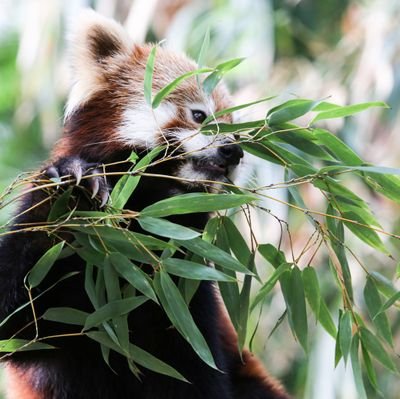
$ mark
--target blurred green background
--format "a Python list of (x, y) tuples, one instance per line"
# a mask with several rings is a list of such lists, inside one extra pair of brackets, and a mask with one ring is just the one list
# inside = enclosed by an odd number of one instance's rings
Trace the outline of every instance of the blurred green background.
[[(69, 85), (66, 32), (81, 8), (90, 6), (104, 15), (112, 17), (124, 24), (135, 41), (166, 39), (166, 46), (187, 52), (195, 58), (208, 28), (211, 34), (211, 42), (206, 61), (211, 66), (224, 59), (245, 56), (247, 60), (226, 77), (238, 103), (272, 95), (279, 95), (277, 101), (298, 97), (317, 99), (327, 98), (334, 103), (342, 104), (379, 100), (386, 101), (393, 108), (389, 111), (371, 111), (350, 119), (330, 122), (326, 125), (359, 152), (367, 161), (380, 165), (399, 167), (400, 141), (397, 137), (400, 125), (398, 110), (400, 98), (400, 2), (396, 0), (327, 0), (323, 1), (309, 0), (101, 0), (96, 1), (72, 0), (0, 0), (0, 187), (2, 191), (20, 172), (39, 167), (62, 132), (63, 109)], [(273, 336), (267, 337), (286, 307), (278, 290), (265, 305), (253, 348), (274, 375), (278, 376), (297, 398), (322, 399), (357, 399), (351, 371), (341, 364), (334, 369), (334, 341), (317, 326), (313, 326), (311, 352), (307, 358), (293, 338), (285, 320)], [(285, 206), (273, 201), (265, 205), (273, 214), (291, 221), (293, 248), (302, 248), (308, 231), (303, 218), (288, 211)], [(361, 187), (386, 230), (398, 232), (399, 210)], [(261, 184), (268, 184), (284, 180), (282, 170), (276, 166), (267, 167), (249, 159), (251, 176)], [(392, 280), (396, 266), (363, 246), (358, 248), (360, 257), (368, 265)], [(378, 367), (378, 377), (384, 399), (399, 399), (400, 383), (397, 377)], [(263, 216), (255, 225), (262, 242), (276, 242), (280, 236), (279, 224)], [(364, 275), (356, 263), (352, 268), (356, 296), (362, 297)], [(242, 119), (261, 117), (265, 111), (265, 104), (242, 114)], [(339, 301), (338, 291), (330, 291), (329, 276), (323, 276), (331, 303)], [(391, 314), (395, 337), (399, 335), (400, 318), (398, 312)], [(286, 190), (273, 190), (276, 198), (286, 199)], [(5, 221), (9, 216), (9, 209), (0, 213), (0, 220)], [(399, 255), (398, 244), (389, 242), (395, 255)], [(309, 203), (318, 208), (318, 200), (310, 196)], [(400, 343), (397, 337), (395, 347), (399, 353)], [(370, 388), (369, 397), (378, 397)]]

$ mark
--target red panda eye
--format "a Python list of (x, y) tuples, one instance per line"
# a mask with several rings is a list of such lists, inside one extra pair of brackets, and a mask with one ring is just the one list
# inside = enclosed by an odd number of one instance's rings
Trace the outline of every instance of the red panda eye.
[(191, 110), (193, 121), (200, 124), (207, 118), (207, 116), (204, 111), (198, 110)]

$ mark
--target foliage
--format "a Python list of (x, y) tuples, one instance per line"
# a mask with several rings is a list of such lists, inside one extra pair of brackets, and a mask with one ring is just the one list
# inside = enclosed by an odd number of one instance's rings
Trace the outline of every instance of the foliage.
[[(241, 350), (251, 336), (248, 326), (249, 315), (257, 310), (279, 284), (286, 306), (284, 315), (277, 324), (287, 317), (293, 336), (307, 353), (309, 349), (309, 324), (314, 317), (336, 341), (335, 361), (351, 362), (360, 397), (366, 397), (362, 372), (362, 366), (372, 387), (379, 391), (375, 371), (376, 361), (391, 372), (398, 373), (395, 362), (391, 327), (386, 311), (398, 305), (400, 294), (378, 271), (368, 270), (360, 261), (360, 266), (367, 277), (364, 292), (366, 312), (362, 311), (353, 293), (352, 271), (349, 266), (349, 257), (359, 260), (352, 249), (353, 237), (391, 259), (391, 252), (383, 237), (399, 239), (398, 235), (384, 230), (367, 203), (353, 188), (349, 176), (393, 202), (400, 203), (400, 170), (369, 165), (346, 144), (330, 132), (320, 127), (322, 120), (347, 117), (372, 107), (388, 108), (383, 102), (364, 103), (345, 106), (307, 99), (292, 99), (269, 109), (262, 120), (230, 124), (218, 123), (217, 116), (269, 100), (265, 98), (220, 112), (203, 125), (199, 134), (232, 134), (244, 150), (262, 160), (280, 165), (285, 169), (286, 180), (275, 187), (287, 187), (292, 199), (285, 204), (306, 217), (314, 230), (299, 256), (295, 257), (293, 247), (284, 253), (282, 246), (259, 241), (253, 231), (249, 211), (250, 207), (271, 213), (260, 205), (261, 198), (275, 199), (269, 192), (273, 186), (249, 188), (237, 186), (230, 182), (219, 182), (222, 192), (184, 194), (157, 202), (136, 213), (123, 208), (148, 168), (154, 163), (167, 162), (170, 156), (161, 146), (140, 159), (135, 153), (130, 156), (131, 170), (123, 175), (111, 194), (111, 200), (104, 210), (95, 209), (98, 204), (94, 201), (92, 211), (81, 211), (74, 206), (77, 200), (69, 187), (72, 181), (68, 175), (57, 181), (42, 181), (35, 175), (22, 175), (1, 197), (2, 207), (8, 206), (16, 200), (15, 188), (28, 181), (35, 183), (31, 190), (50, 190), (53, 205), (46, 224), (17, 228), (21, 231), (45, 231), (57, 238), (65, 230), (73, 234), (74, 240), (70, 242), (61, 241), (42, 256), (26, 277), (26, 287), (29, 292), (40, 283), (58, 258), (77, 254), (86, 262), (85, 288), (95, 310), (89, 314), (79, 309), (49, 308), (44, 315), (33, 316), (78, 326), (75, 335), (85, 335), (99, 343), (106, 362), (111, 349), (126, 357), (134, 374), (138, 373), (137, 365), (180, 379), (184, 379), (177, 371), (129, 341), (128, 314), (147, 301), (153, 301), (163, 308), (172, 324), (189, 343), (201, 359), (212, 367), (216, 367), (208, 345), (189, 312), (189, 303), (202, 279), (216, 282), (238, 336)], [(225, 62), (210, 70), (201, 69), (181, 77), (170, 83), (152, 98), (152, 75), (157, 51), (154, 46), (146, 68), (144, 96), (155, 109), (182, 80), (198, 74), (209, 73), (203, 81), (204, 92), (211, 92), (224, 73), (238, 64), (240, 59)], [(213, 215), (202, 232), (168, 221), (168, 216), (213, 211)], [(12, 339), (0, 343), (3, 351), (51, 349), (51, 337), (38, 337), (31, 341)], [(333, 308), (328, 305), (326, 295), (320, 284), (319, 269), (326, 271), (327, 258), (331, 274), (330, 285), (340, 292), (342, 301)], [(310, 209), (302, 192), (309, 185), (325, 199), (325, 210)], [(231, 215), (243, 213), (250, 240), (245, 240), (243, 230), (232, 222)], [(137, 221), (146, 234), (128, 230), (132, 220)], [(10, 221), (2, 226), (2, 235), (9, 234)], [(310, 119), (304, 126), (295, 122), (299, 117)], [(146, 273), (141, 269), (144, 264), (151, 265), (152, 273)], [(264, 278), (267, 263), (273, 267)], [(34, 299), (31, 295), (31, 305), (34, 310)]]

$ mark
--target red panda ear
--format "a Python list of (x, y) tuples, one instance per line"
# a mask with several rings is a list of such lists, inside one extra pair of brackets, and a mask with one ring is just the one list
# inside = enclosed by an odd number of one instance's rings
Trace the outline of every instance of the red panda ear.
[(90, 98), (92, 94), (102, 89), (104, 85), (106, 71), (116, 63), (110, 61), (114, 58), (128, 56), (133, 49), (130, 38), (122, 26), (113, 20), (104, 17), (90, 9), (86, 9), (80, 13), (77, 20), (72, 22), (73, 28), (69, 38), (70, 56), (72, 70), (73, 86), (69, 98), (67, 106), (67, 115)]

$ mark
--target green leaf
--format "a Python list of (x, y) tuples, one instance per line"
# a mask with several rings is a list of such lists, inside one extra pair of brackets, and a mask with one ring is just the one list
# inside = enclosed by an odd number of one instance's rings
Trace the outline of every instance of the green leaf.
[(215, 67), (213, 72), (203, 81), (203, 89), (207, 96), (211, 94), (211, 93), (226, 73), (234, 68), (242, 62), (245, 58), (237, 58), (224, 62), (220, 64)]
[(252, 274), (246, 267), (226, 252), (216, 246), (209, 243), (205, 241), (199, 237), (194, 239), (182, 241), (183, 240), (177, 240), (177, 243), (186, 248), (190, 251), (198, 255), (216, 263), (226, 269), (246, 274)]
[(343, 357), (346, 364), (347, 359), (350, 352), (352, 337), (352, 316), (349, 310), (345, 310), (342, 314), (339, 323), (338, 337), (341, 351)]
[(368, 330), (364, 327), (360, 327), (360, 337), (363, 344), (366, 349), (373, 356), (383, 365), (389, 370), (396, 373), (397, 369), (393, 361), (390, 357), (385, 350), (383, 346), (377, 338)]
[(146, 101), (148, 105), (152, 105), (152, 86), (153, 80), (154, 66), (157, 48), (157, 46), (153, 46), (152, 50), (151, 50), (148, 58), (147, 61), (145, 69), (144, 82), (144, 96)]
[(202, 236), (203, 240), (207, 242), (212, 243), (215, 237), (220, 226), (220, 218), (217, 216), (214, 217), (209, 219), (203, 231), (203, 235)]
[(343, 218), (351, 220), (357, 223), (353, 223), (345, 220), (344, 223), (348, 229), (360, 239), (367, 244), (372, 247), (389, 256), (389, 253), (378, 235), (372, 228), (362, 226), (359, 224), (368, 225), (367, 221), (363, 219), (356, 213), (352, 211), (342, 213)]
[(275, 268), (277, 268), (284, 263), (287, 263), (284, 255), (283, 252), (274, 247), (272, 244), (262, 244), (258, 246), (258, 250), (261, 255)]
[(318, 319), (320, 323), (329, 334), (334, 338), (336, 338), (337, 332), (336, 327), (328, 308), (324, 300), (321, 298), (320, 306), (320, 310)]
[(86, 265), (85, 270), (85, 281), (84, 283), (85, 291), (89, 298), (94, 308), (98, 308), (100, 305), (97, 299), (95, 284), (95, 282), (93, 276), (93, 266), (89, 261)]
[(300, 270), (295, 266), (293, 269), (284, 273), (280, 277), (280, 281), (288, 312), (290, 325), (293, 332), (305, 351), (307, 353), (308, 343), (307, 341), (308, 331), (306, 309), (303, 283)]
[(66, 307), (54, 307), (46, 310), (42, 317), (45, 320), (53, 321), (68, 324), (83, 326), (89, 314), (86, 312), (77, 309)]
[(89, 225), (87, 226), (70, 226), (71, 229), (77, 231), (93, 236), (97, 237), (101, 236), (103, 241), (111, 241), (112, 246), (118, 243), (122, 245), (128, 243), (136, 248), (140, 250), (144, 247), (151, 250), (161, 250), (167, 248), (174, 248), (174, 246), (169, 243), (153, 237), (139, 233), (133, 232), (126, 229), (116, 228), (109, 226), (103, 226), (103, 225), (94, 227)]
[(284, 272), (288, 271), (293, 264), (285, 262), (278, 266), (269, 278), (258, 291), (253, 300), (250, 307), (250, 310), (253, 311), (256, 306), (266, 298), (269, 293), (274, 287), (276, 283)]
[(385, 175), (367, 172), (366, 171), (364, 181), (376, 191), (380, 193), (398, 204), (400, 203), (400, 180), (399, 176)]
[(214, 113), (206, 118), (203, 123), (203, 126), (212, 121), (224, 115), (231, 114), (236, 111), (247, 108), (260, 103), (268, 101), (275, 98), (277, 96), (270, 96), (264, 98), (247, 103), (227, 108), (220, 111)]
[(191, 229), (169, 221), (164, 219), (143, 216), (139, 218), (137, 220), (140, 225), (144, 230), (156, 235), (169, 238), (176, 239), (185, 240), (192, 239), (202, 234)]
[(330, 110), (319, 112), (313, 119), (310, 124), (323, 120), (337, 118), (341, 118), (345, 117), (350, 116), (363, 111), (369, 108), (374, 107), (389, 108), (387, 104), (383, 102), (368, 102), (366, 103), (362, 103), (345, 106), (338, 106), (335, 108), (332, 107)]
[(388, 319), (384, 312), (379, 313), (382, 306), (382, 302), (377, 288), (373, 279), (368, 277), (364, 290), (364, 299), (367, 306), (368, 311), (369, 315), (375, 326), (379, 334), (386, 340), (389, 345), (393, 347), (392, 333), (390, 327)]
[(233, 222), (229, 217), (221, 217), (220, 220), (224, 229), (225, 229), (228, 242), (230, 249), (238, 260), (243, 264), (247, 265), (252, 255), (252, 254), (246, 243), (245, 239), (243, 237), (243, 233), (240, 232)]
[(181, 374), (172, 367), (167, 364), (136, 345), (130, 344), (129, 349), (130, 354), (134, 362), (154, 372), (168, 376), (184, 382), (188, 382)]
[(374, 278), (375, 283), (379, 291), (388, 298), (397, 293), (397, 289), (394, 286), (391, 280), (390, 280), (378, 272), (374, 271), (370, 271), (370, 276)]
[(201, 67), (205, 65), (204, 58), (205, 60), (205, 55), (209, 48), (210, 40), (210, 30), (211, 29), (207, 28), (203, 40), (197, 59), (197, 64)]
[(184, 214), (199, 212), (209, 212), (237, 207), (251, 202), (257, 200), (257, 197), (250, 195), (226, 194), (191, 193), (188, 193), (168, 198), (157, 202), (145, 208), (141, 211), (141, 216), (161, 217), (173, 215)]
[(162, 261), (163, 268), (169, 273), (181, 277), (189, 279), (198, 280), (205, 280), (218, 281), (235, 282), (236, 279), (221, 272), (211, 267), (197, 263), (189, 261), (176, 258), (167, 258)]
[(278, 125), (286, 122), (291, 121), (307, 113), (313, 109), (320, 101), (316, 101), (304, 99), (293, 99), (286, 102), (275, 107), (268, 111), (267, 116), (267, 121), (270, 126), (274, 125)]
[(134, 297), (112, 301), (101, 307), (94, 312), (89, 315), (88, 316), (84, 325), (84, 330), (88, 330), (101, 324), (117, 317), (128, 313), (140, 306), (148, 300), (148, 298), (141, 296)]
[(319, 285), (318, 278), (314, 268), (307, 266), (302, 272), (302, 277), (304, 286), (304, 290), (306, 295), (307, 300), (316, 316), (317, 319), (319, 319), (321, 299), (321, 295)]
[(320, 169), (320, 173), (328, 173), (346, 171), (353, 171), (364, 172), (376, 175), (400, 175), (400, 168), (394, 168), (379, 166), (374, 166), (362, 165), (358, 166), (338, 165), (332, 165), (324, 168)]
[(365, 369), (366, 369), (368, 378), (372, 386), (378, 394), (380, 396), (383, 398), (383, 396), (379, 389), (378, 384), (377, 377), (370, 357), (368, 353), (368, 352), (362, 344), (362, 352), (364, 361)]
[(199, 357), (208, 365), (212, 368), (217, 369), (213, 357), (206, 341), (196, 325), (180, 292), (168, 274), (162, 271), (155, 274), (154, 283), (154, 287), (157, 293), (159, 299), (167, 315), (171, 322), (192, 347)]
[(187, 78), (214, 71), (210, 68), (201, 68), (185, 73), (172, 81), (172, 82), (163, 87), (154, 97), (152, 104), (153, 109), (157, 108), (160, 104), (171, 92), (175, 90), (178, 85), (185, 80), (189, 79)]
[(135, 175), (135, 172), (142, 172), (165, 148), (164, 146), (160, 146), (155, 148), (143, 157), (129, 172), (131, 174), (127, 174), (121, 177), (115, 186), (111, 193), (111, 203), (114, 208), (120, 209), (124, 208), (127, 202), (131, 197), (139, 182), (141, 177), (140, 175)]
[(318, 160), (335, 161), (335, 160), (325, 148), (315, 142), (315, 137), (312, 130), (298, 127), (297, 125), (289, 123), (278, 124), (274, 129), (272, 133), (267, 135), (268, 140), (282, 142), (289, 144), (295, 148), (318, 159)]
[[(108, 302), (121, 299), (121, 291), (119, 281), (119, 277), (113, 265), (111, 254), (106, 256), (103, 269), (104, 275), (104, 279), (107, 296)], [(120, 254), (115, 254), (118, 255)]]
[(354, 378), (355, 385), (357, 390), (359, 399), (368, 399), (365, 391), (364, 382), (362, 376), (362, 370), (360, 365), (358, 353), (359, 347), (359, 337), (357, 333), (353, 338), (351, 344), (351, 361)]
[(365, 224), (381, 228), (379, 223), (369, 208), (347, 203), (345, 199), (339, 198), (335, 198), (335, 201), (332, 202), (340, 213), (347, 213), (351, 212), (352, 213), (357, 214), (360, 220), (364, 220)]
[[(220, 282), (218, 283), (223, 301), (227, 309), (230, 318), (236, 330), (239, 328), (239, 315), (240, 297), (239, 282), (233, 283)], [(230, 255), (230, 250), (226, 231), (222, 226), (218, 230), (216, 236), (215, 245), (220, 249)], [(233, 271), (220, 266), (218, 264), (214, 264), (216, 268), (223, 271), (224, 273), (236, 278), (236, 273)]]
[[(187, 380), (179, 373), (170, 366), (155, 357), (149, 353), (138, 347), (136, 345), (130, 344), (129, 347), (129, 358), (138, 364), (142, 366), (158, 373), (170, 376), (179, 380), (187, 382)], [(104, 332), (96, 331), (86, 332), (86, 334), (88, 337), (105, 346), (125, 356), (128, 354), (121, 350), (119, 346), (114, 343)]]
[(149, 278), (148, 275), (139, 268), (134, 264), (125, 256), (119, 253), (112, 253), (108, 256), (111, 262), (117, 272), (121, 276), (126, 280), (134, 287), (142, 293), (147, 297), (156, 302), (158, 302)]
[(52, 206), (47, 219), (48, 222), (54, 222), (68, 211), (68, 205), (71, 195), (72, 191), (72, 187), (69, 187), (54, 203)]
[[(331, 237), (330, 239), (333, 251), (337, 258), (339, 264), (337, 265), (342, 273), (344, 283), (348, 297), (353, 303), (353, 296), (352, 279), (351, 274), (346, 255), (344, 248), (344, 242), (345, 238), (344, 233), (344, 226), (342, 221), (336, 219), (328, 216), (326, 218), (326, 223)], [(329, 204), (326, 212), (327, 215), (338, 216), (338, 212), (335, 210), (331, 204)], [(331, 262), (335, 262), (332, 256)]]
[[(240, 353), (241, 353), (245, 344), (247, 335), (247, 329), (249, 312), (251, 284), (253, 279), (251, 275), (246, 275), (240, 292), (239, 303), (239, 322), (237, 327), (238, 341), (238, 345)], [(248, 260), (248, 269), (253, 272), (255, 269), (255, 265), (254, 261), (255, 253), (252, 253), (250, 258)]]
[(326, 130), (322, 129), (314, 129), (313, 134), (316, 140), (317, 144), (325, 146), (330, 153), (338, 160), (342, 162), (343, 164), (351, 166), (358, 166), (364, 163), (362, 159), (346, 144), (336, 136)]
[(29, 272), (27, 276), (27, 281), (31, 289), (39, 285), (46, 276), (56, 261), (62, 250), (64, 245), (65, 241), (61, 241), (61, 242), (57, 244), (51, 248), (40, 258)]
[(200, 132), (206, 135), (211, 134), (222, 134), (235, 133), (237, 134), (245, 132), (254, 130), (256, 132), (260, 134), (266, 127), (266, 122), (263, 118), (262, 120), (258, 120), (254, 121), (237, 123), (214, 123), (205, 125), (201, 127)]
[(399, 300), (400, 300), (400, 291), (398, 292), (397, 292), (388, 299), (382, 306), (376, 314), (375, 317), (376, 317), (383, 312), (390, 308), (393, 304)]
[(41, 342), (35, 342), (31, 340), (27, 340), (14, 338), (15, 339), (0, 340), (0, 353), (11, 353), (24, 351), (41, 350), (55, 349), (55, 347)]

